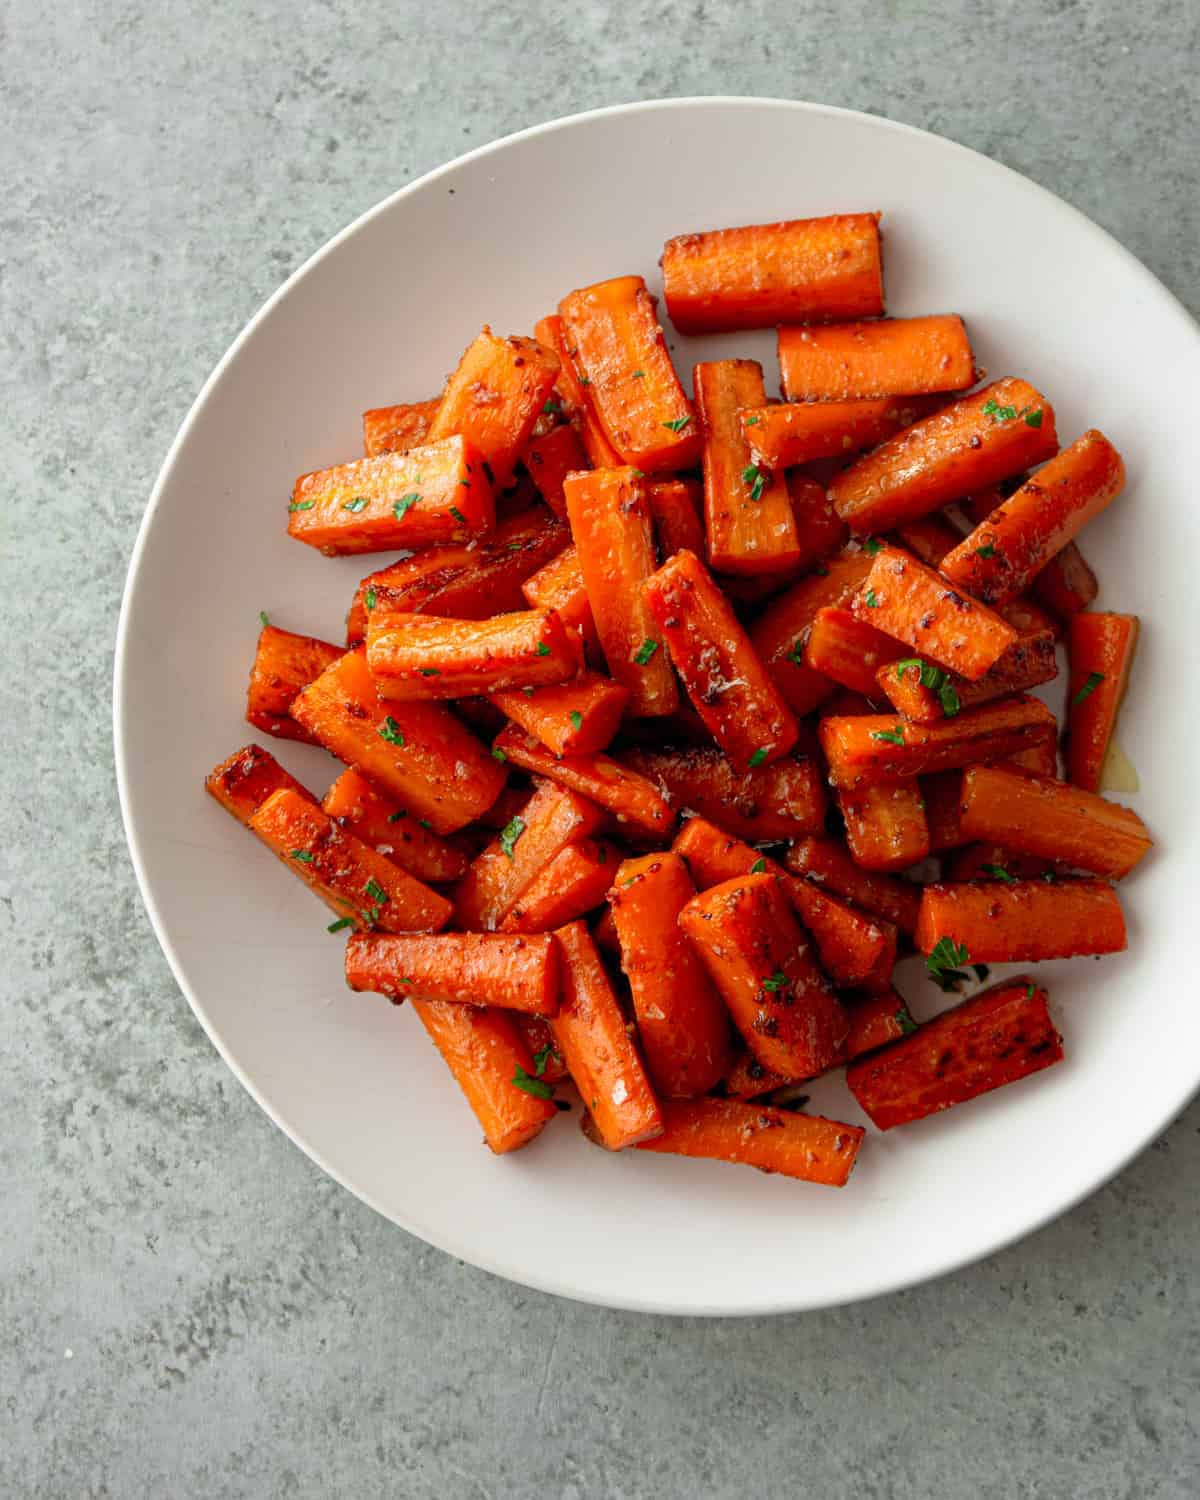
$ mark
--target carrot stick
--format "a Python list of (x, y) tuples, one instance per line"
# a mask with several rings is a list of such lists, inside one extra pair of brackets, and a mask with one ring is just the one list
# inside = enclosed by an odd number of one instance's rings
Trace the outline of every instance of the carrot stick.
[(621, 276), (571, 292), (558, 305), (576, 374), (587, 383), (588, 393), (607, 436), (624, 463), (649, 473), (689, 468), (697, 459), (700, 445), (692, 408), (675, 373), (658, 320), (655, 303), (640, 276)]
[(946, 505), (968, 493), (1016, 474), (1057, 452), (1054, 410), (1039, 392), (1022, 380), (1005, 378), (919, 421), (882, 444), (834, 479), (829, 489), (837, 511), (856, 533), (882, 531)]
[(889, 665), (904, 654), (905, 648), (891, 636), (886, 635), (865, 620), (861, 620), (845, 607), (827, 607), (819, 610), (813, 620), (804, 651), (804, 665), (855, 692), (878, 697), (877, 674), (886, 674)]
[(393, 405), (364, 411), (362, 417), (364, 453), (369, 457), (376, 457), (384, 453), (405, 451), (426, 441), (430, 425), (441, 403), (441, 396), (415, 403)]
[(883, 872), (892, 872), (910, 867), (928, 856), (931, 845), (921, 790), (913, 780), (888, 784), (868, 785), (853, 789), (840, 789), (836, 794), (836, 801), (844, 819), (846, 843), (854, 860), (865, 869)]
[(1058, 775), (1058, 763), (1057, 744), (1054, 736), (1048, 735), (1027, 749), (1004, 758), (1002, 763), (1039, 775), (1057, 779)]
[(880, 667), (876, 675), (877, 687), (899, 713), (915, 722), (934, 723), (970, 708), (1038, 686), (1058, 676), (1054, 631), (1048, 630), (1019, 637), (981, 678), (973, 682), (919, 658), (909, 657)]
[(968, 962), (1027, 962), (1121, 951), (1126, 947), (1125, 923), (1117, 895), (1105, 881), (1079, 879), (1061, 882), (1027, 881), (929, 885), (924, 888), (915, 942), (920, 951), (957, 968)]
[(358, 554), (464, 540), (493, 531), (495, 520), (493, 492), (478, 451), (459, 435), (397, 453), (390, 453), (299, 476), (289, 505), (288, 534), (330, 556)]
[(355, 766), (417, 818), (424, 818), (433, 832), (445, 835), (469, 824), (494, 802), (504, 784), (505, 772), (470, 733), (443, 705), (424, 703), (382, 704), (362, 650), (344, 654), (293, 700), (292, 714), (322, 745), (346, 764)]
[(394, 798), (371, 782), (356, 769), (350, 767), (332, 783), (321, 803), (322, 809), (341, 826), (409, 873), (424, 881), (437, 883), (455, 880), (465, 872), (467, 858), (462, 846), (439, 837), (425, 828)]
[(539, 320), (534, 329), (537, 340), (557, 354), (561, 365), (556, 387), (556, 392), (565, 415), (577, 431), (592, 468), (620, 467), (622, 459), (607, 437), (588, 388), (582, 383), (576, 370), (562, 318), (556, 314)]
[(1068, 621), (1076, 613), (1088, 607), (1097, 597), (1099, 586), (1096, 576), (1074, 542), (1068, 542), (1033, 578), (1029, 589), (1036, 600), (1060, 620)]
[(820, 563), (844, 546), (849, 536), (848, 528), (835, 511), (824, 486), (797, 469), (785, 475), (797, 536), (799, 551), (797, 568), (801, 570), (816, 569)]
[(781, 757), (797, 742), (797, 727), (793, 715), (756, 654), (748, 636), (715, 581), (692, 552), (683, 551), (668, 560), (644, 585), (642, 592), (658, 637), (664, 641), (691, 701), (715, 739), (738, 769), (750, 769)]
[(778, 572), (799, 564), (800, 549), (790, 497), (783, 476), (755, 466), (739, 422), (740, 408), (762, 406), (766, 400), (761, 366), (755, 361), (730, 359), (696, 364), (693, 373), (696, 407), (703, 443), (704, 496), (708, 562), (716, 570), (733, 573)]
[(555, 755), (565, 756), (595, 753), (606, 748), (618, 729), (628, 698), (627, 689), (601, 674), (585, 671), (566, 682), (537, 687), (530, 691), (514, 688), (492, 693), (491, 700), (506, 716), (540, 741)]
[(954, 769), (923, 776), (919, 779), (920, 793), (925, 805), (924, 809), (929, 835), (930, 852), (937, 853), (964, 846), (969, 841), (961, 826), (962, 808), (962, 771)]
[(937, 569), (945, 556), (957, 546), (962, 539), (962, 533), (947, 520), (944, 514), (936, 512), (904, 522), (894, 528), (895, 538), (902, 547), (930, 568)]
[[(769, 472), (821, 459), (845, 456), (877, 445), (940, 406), (924, 396), (903, 397), (887, 397), (871, 400), (792, 400), (785, 403), (747, 406), (739, 414), (743, 436), (751, 451), (752, 462)], [(820, 329), (780, 329), (780, 336)]]
[(1137, 616), (1084, 612), (1074, 615), (1068, 627), (1068, 653), (1070, 664), (1067, 718), (1067, 775), (1072, 784), (1093, 793), (1100, 789), (1103, 768), (1127, 686), (1140, 628)]
[(462, 621), (377, 607), (369, 614), (366, 653), (380, 695), (390, 702), (463, 697), (561, 682), (575, 675), (579, 666), (578, 641), (569, 634), (553, 611), (525, 610), (476, 621)]
[(610, 908), (605, 908), (594, 920), (591, 927), (592, 936), (600, 949), (613, 956), (619, 955), (620, 947)]
[(561, 783), (606, 808), (621, 822), (640, 832), (659, 837), (665, 835), (674, 822), (674, 811), (648, 780), (602, 753), (557, 757), (515, 725), (510, 725), (495, 740), (493, 751), (519, 768)]
[(582, 839), (563, 848), (532, 881), (500, 924), (500, 930), (506, 932), (547, 932), (583, 916), (603, 903), (621, 856), (615, 845), (592, 839)]
[(1116, 880), (1129, 873), (1153, 845), (1142, 819), (1133, 811), (1073, 785), (996, 766), (974, 766), (963, 775), (961, 828), (969, 840), (994, 841), (1015, 852), (1031, 854)]
[(915, 931), (921, 891), (909, 882), (866, 871), (854, 861), (839, 841), (826, 838), (810, 837), (792, 845), (784, 856), (788, 870), (805, 878), (868, 913), (888, 921), (910, 936)]
[(205, 779), (205, 790), (240, 823), (248, 828), (252, 815), (276, 791), (288, 789), (315, 802), (315, 798), (275, 760), (269, 752), (255, 744), (249, 744), (233, 754), (211, 771)]
[(683, 549), (699, 554), (705, 550), (705, 537), (700, 518), (703, 490), (693, 482), (685, 480), (667, 481), (652, 481), (646, 489), (660, 557), (664, 560)]
[(508, 935), (469, 932), (432, 935), (384, 936), (369, 933), (353, 936), (347, 944), (345, 960), (346, 982), (352, 990), (378, 992), (398, 1004), (415, 995), (428, 1000), (494, 1006), (553, 1017), (559, 1008), (559, 948), (550, 934)]
[(673, 712), (679, 701), (671, 667), (655, 638), (651, 614), (641, 592), (643, 583), (654, 572), (655, 557), (650, 515), (643, 480), (629, 467), (572, 475), (565, 483), (568, 511), (580, 568), (610, 674), (630, 691), (629, 712), (635, 716), (659, 717)]
[(820, 831), (823, 827), (827, 803), (821, 772), (813, 756), (794, 755), (739, 773), (720, 750), (696, 746), (680, 749), (631, 748), (620, 753), (620, 762), (655, 784), (675, 807), (690, 809), (737, 837), (752, 840), (780, 840)]
[(569, 1074), (561, 1055), (549, 1022), (546, 1018), (526, 1012), (511, 1012), (510, 1017), (523, 1037), (533, 1055), (534, 1075), (549, 1086), (567, 1080)]
[(885, 1130), (911, 1122), (966, 1101), (1063, 1060), (1062, 1041), (1048, 1013), (1046, 991), (1024, 978), (991, 987), (938, 1017), (895, 1045), (851, 1065), (846, 1078), (854, 1097), (877, 1128)]
[(695, 334), (770, 327), (780, 323), (805, 323), (880, 315), (884, 306), (878, 213), (860, 213), (721, 229), (682, 235), (666, 241), (661, 260), (667, 306), (672, 321), (680, 333)]
[(832, 401), (843, 402), (965, 390), (976, 380), (974, 358), (962, 319), (956, 315), (936, 315), (778, 329), (778, 354), (784, 395), (788, 402)]
[(247, 826), (306, 884), (334, 911), (342, 924), (392, 932), (435, 931), (445, 925), (454, 911), (450, 902), (337, 825), (308, 795), (285, 788), (272, 794), (252, 815)]
[(246, 718), (249, 723), (275, 737), (312, 743), (310, 733), (290, 718), (290, 706), (296, 695), (342, 653), (342, 648), (319, 639), (289, 632), (267, 624), (260, 633), (248, 685)]
[(570, 544), (526, 579), (522, 587), (525, 599), (534, 608), (553, 609), (566, 627), (579, 633), (589, 660), (600, 660), (602, 655), (599, 638), (579, 559), (578, 549)]
[(610, 1150), (621, 1150), (662, 1133), (663, 1115), (593, 940), (582, 921), (562, 926), (555, 935), (562, 954), (562, 1004), (551, 1025), (552, 1033), (588, 1111), (588, 1116), (602, 1144)]
[(557, 517), (565, 518), (566, 512), (562, 483), (569, 473), (586, 469), (590, 466), (576, 429), (567, 422), (551, 429), (548, 433), (531, 439), (526, 447), (522, 456), (527, 470), (543, 499)]
[(1004, 759), (1054, 734), (1055, 719), (1047, 707), (1034, 698), (1018, 697), (967, 711), (933, 725), (914, 724), (897, 715), (874, 715), (822, 718), (818, 731), (833, 785), (846, 789), (882, 781), (892, 781), (980, 762)]
[(1031, 583), (1047, 562), (1080, 532), (1083, 526), (1106, 508), (1124, 487), (1125, 471), (1121, 456), (1103, 434), (1093, 428), (1056, 456), (986, 518), (942, 563), (942, 570), (953, 583), (991, 604), (1011, 599)]

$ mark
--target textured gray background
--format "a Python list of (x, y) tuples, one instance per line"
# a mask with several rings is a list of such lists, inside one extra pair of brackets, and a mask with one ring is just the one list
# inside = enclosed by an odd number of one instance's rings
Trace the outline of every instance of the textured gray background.
[(0, 440), (7, 493), (0, 514), (0, 580), (9, 628), (0, 683), (1, 1182), (0, 1283), (0, 1494), (11, 1495), (792, 1497), (929, 1500), (945, 1497), (1191, 1497), (1197, 1493), (1200, 1288), (1196, 1282), (1200, 1108), (1194, 1107), (1114, 1185), (1030, 1241), (943, 1282), (866, 1306), (769, 1322), (688, 1322), (609, 1314), (514, 1289), (409, 1240), (330, 1183), (268, 1123), (223, 1067), (177, 992), (141, 907), (123, 846), (110, 766), (109, 662), (125, 563), (154, 473), (200, 382), (259, 302), (330, 234), (399, 185), (468, 147), (557, 114), (641, 97), (727, 91), (810, 98), (873, 111), (943, 132), (1030, 174), (1112, 230), (1195, 311), (1200, 310), (1200, 227), (1196, 194), (1197, 12), (1190, 0), (1018, 0), (987, 6), (940, 0), (719, 0), (532, 8), (474, 0), (447, 10), (407, 0), (236, 5), (9, 1), (0, 18)]

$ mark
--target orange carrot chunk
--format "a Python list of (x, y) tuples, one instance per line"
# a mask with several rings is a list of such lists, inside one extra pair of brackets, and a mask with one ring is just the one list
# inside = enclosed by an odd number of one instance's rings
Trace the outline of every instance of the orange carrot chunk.
[(705, 551), (705, 537), (699, 510), (704, 491), (691, 480), (661, 480), (649, 483), (647, 493), (660, 557), (664, 560), (684, 549), (700, 554)]
[(929, 835), (930, 852), (937, 853), (964, 846), (969, 841), (961, 826), (962, 810), (962, 772), (956, 769), (933, 773), (919, 778), (920, 794), (925, 804), (924, 808)]
[(1052, 862), (1014, 853), (994, 843), (974, 843), (958, 849), (943, 866), (943, 874), (948, 884), (985, 880), (1036, 880), (1050, 876), (1056, 878), (1058, 873)]
[(426, 441), (430, 425), (441, 403), (441, 396), (415, 403), (393, 405), (364, 411), (362, 417), (364, 453), (368, 458), (391, 452), (402, 452)]
[(620, 467), (622, 459), (609, 440), (597, 413), (588, 387), (582, 383), (574, 365), (572, 348), (569, 343), (562, 318), (556, 314), (539, 320), (534, 329), (537, 340), (558, 355), (561, 366), (555, 390), (562, 413), (577, 431), (591, 468)]
[(964, 390), (974, 383), (974, 358), (962, 319), (955, 314), (823, 325), (779, 328), (778, 353), (784, 395), (789, 402), (833, 401), (843, 402)]
[(901, 546), (927, 566), (936, 570), (944, 557), (958, 545), (962, 538), (961, 532), (940, 513), (935, 513), (904, 522), (894, 528), (895, 537)]
[(856, 863), (868, 870), (890, 872), (906, 869), (927, 857), (932, 846), (921, 789), (913, 780), (887, 783), (838, 790), (836, 800), (844, 821), (847, 847)]
[(579, 633), (589, 660), (600, 660), (602, 655), (598, 634), (579, 559), (578, 549), (570, 544), (525, 580), (522, 589), (526, 601), (535, 608), (554, 610), (565, 626)]
[(288, 789), (315, 802), (315, 798), (263, 748), (250, 743), (230, 756), (213, 770), (205, 779), (205, 790), (239, 822), (248, 828), (252, 815), (275, 792)]
[(376, 607), (368, 616), (367, 661), (380, 695), (390, 701), (451, 698), (485, 694), (508, 688), (536, 687), (574, 677), (579, 665), (577, 645), (553, 611), (525, 610), (477, 621), (461, 621)]
[(313, 743), (310, 733), (290, 717), (291, 704), (297, 694), (343, 653), (342, 648), (312, 637), (297, 634), (266, 624), (259, 636), (247, 694), (246, 720), (257, 728), (276, 737)]
[(516, 725), (509, 725), (495, 740), (493, 753), (523, 770), (547, 777), (575, 790), (611, 812), (620, 821), (640, 832), (655, 836), (664, 836), (674, 822), (674, 811), (650, 781), (602, 753), (557, 757)]
[(565, 518), (566, 512), (563, 490), (563, 482), (569, 473), (584, 470), (590, 466), (576, 430), (567, 422), (551, 429), (548, 433), (530, 440), (522, 455), (525, 467), (545, 502), (558, 517)]
[(535, 1076), (549, 1086), (566, 1080), (570, 1075), (558, 1050), (554, 1035), (550, 1028), (550, 1021), (543, 1017), (526, 1012), (510, 1012), (509, 1016), (515, 1023), (533, 1055)]
[(915, 942), (919, 951), (931, 956), (933, 964), (957, 968), (968, 962), (1027, 962), (1121, 951), (1126, 947), (1126, 931), (1122, 910), (1113, 888), (1104, 881), (1080, 879), (1060, 882), (1028, 881), (930, 885), (924, 888)]
[(720, 750), (696, 746), (680, 749), (631, 748), (620, 752), (620, 762), (655, 784), (675, 807), (693, 811), (740, 838), (752, 840), (780, 840), (817, 832), (823, 828), (827, 803), (821, 772), (814, 757), (795, 754), (747, 771), (738, 771)]
[(601, 674), (584, 671), (567, 682), (535, 687), (531, 690), (513, 688), (491, 693), (491, 700), (506, 716), (540, 741), (555, 755), (564, 756), (595, 753), (606, 748), (618, 729), (628, 698), (628, 690)]
[(792, 470), (786, 477), (799, 546), (798, 570), (816, 569), (821, 562), (844, 546), (848, 538), (848, 529), (834, 509), (824, 486), (800, 471)]
[(1086, 791), (1095, 792), (1100, 789), (1103, 769), (1127, 686), (1140, 628), (1137, 616), (1084, 612), (1073, 615), (1068, 628), (1069, 669), (1066, 760), (1069, 781)]
[(786, 853), (785, 862), (789, 871), (806, 878), (825, 891), (838, 895), (862, 910), (888, 921), (910, 936), (915, 930), (920, 898), (920, 889), (908, 882), (864, 870), (836, 839), (810, 837), (792, 845)]
[[(873, 400), (794, 401), (745, 407), (739, 414), (742, 435), (749, 448), (751, 461), (764, 470), (774, 471), (829, 458), (839, 458), (875, 446), (937, 408), (928, 397), (887, 397)], [(780, 329), (781, 335), (803, 331), (796, 329)]]
[(568, 845), (555, 855), (527, 887), (500, 924), (500, 930), (506, 932), (546, 932), (579, 918), (603, 903), (621, 856), (615, 845), (589, 838)]
[(1035, 576), (1030, 586), (1030, 592), (1037, 601), (1059, 619), (1066, 621), (1079, 611), (1087, 608), (1097, 597), (1099, 586), (1096, 575), (1073, 542), (1068, 542)]
[(921, 658), (907, 657), (879, 668), (876, 674), (877, 696), (884, 695), (906, 719), (931, 724), (968, 708), (1035, 687), (1053, 679), (1058, 673), (1054, 631), (1046, 630), (1019, 637), (981, 678), (973, 682)]
[(423, 881), (445, 882), (457, 879), (466, 870), (467, 858), (463, 848), (430, 832), (394, 798), (371, 782), (355, 768), (349, 768), (330, 786), (321, 804), (323, 810), (341, 826), (397, 865)]
[(345, 972), (350, 989), (378, 992), (398, 1004), (415, 995), (426, 999), (475, 1005), (491, 1005), (549, 1016), (557, 1013), (559, 1002), (559, 948), (550, 934), (513, 936), (490, 933), (444, 933), (431, 936), (383, 936), (367, 933), (352, 937), (346, 947)]
[(904, 654), (904, 646), (846, 608), (826, 607), (818, 611), (813, 620), (804, 651), (804, 665), (851, 690), (867, 696), (878, 696), (877, 675), (886, 672), (887, 666)]

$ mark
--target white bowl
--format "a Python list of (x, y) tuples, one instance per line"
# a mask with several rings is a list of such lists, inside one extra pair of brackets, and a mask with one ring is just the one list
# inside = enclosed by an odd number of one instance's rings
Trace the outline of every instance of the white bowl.
[[(271, 1117), (327, 1172), (399, 1225), (460, 1258), (533, 1287), (617, 1307), (679, 1313), (745, 1314), (822, 1307), (910, 1285), (988, 1253), (1037, 1227), (1093, 1190), (1160, 1132), (1200, 1083), (1196, 953), (1200, 516), (1200, 339), (1190, 318), (1146, 269), (1087, 219), (1010, 170), (934, 136), (864, 115), (779, 100), (697, 99), (628, 106), (558, 121), (477, 150), (400, 191), (331, 241), (262, 308), (215, 370), (185, 421), (160, 474), (131, 562), (117, 648), (115, 749), (128, 839), (151, 919), (181, 987), (228, 1064)], [(481, 1147), (479, 1128), (411, 1012), (344, 989), (341, 940), (326, 935), (322, 908), (201, 790), (205, 771), (254, 735), (241, 716), (260, 608), (281, 625), (338, 640), (355, 580), (379, 559), (329, 561), (285, 536), (285, 501), (294, 475), (358, 455), (363, 407), (431, 396), (482, 323), (525, 333), (570, 288), (623, 272), (641, 272), (654, 288), (662, 240), (688, 230), (862, 209), (883, 209), (890, 312), (961, 312), (989, 371), (1027, 376), (1054, 401), (1064, 441), (1100, 425), (1127, 457), (1129, 489), (1083, 538), (1103, 583), (1102, 606), (1141, 614), (1144, 634), (1120, 735), (1143, 779), (1137, 805), (1160, 845), (1122, 889), (1132, 936), (1126, 955), (1043, 966), (1068, 1053), (1065, 1064), (937, 1118), (867, 1140), (849, 1187), (839, 1192), (720, 1165), (633, 1152), (611, 1157), (581, 1139), (576, 1108), (524, 1151), (500, 1160)], [(672, 342), (681, 371), (716, 352), (754, 355), (775, 368), (770, 334)], [(267, 742), (288, 767), (321, 792), (337, 769), (322, 751)], [(840, 1077), (813, 1086), (813, 1108), (860, 1121)], [(944, 1004), (914, 969), (907, 990), (921, 1016)]]

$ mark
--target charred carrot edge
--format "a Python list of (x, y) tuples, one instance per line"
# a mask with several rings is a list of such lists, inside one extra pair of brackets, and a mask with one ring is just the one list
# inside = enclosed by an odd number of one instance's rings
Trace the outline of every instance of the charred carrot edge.
[(715, 739), (737, 768), (745, 770), (776, 760), (793, 748), (798, 732), (794, 716), (754, 651), (749, 638), (717, 584), (693, 553), (684, 550), (667, 561), (643, 586), (642, 594), (656, 628), (655, 634), (664, 641), (691, 702)]
[(569, 545), (524, 581), (522, 591), (527, 602), (535, 608), (554, 609), (565, 626), (579, 633), (589, 660), (602, 661), (601, 646), (576, 547)]
[(961, 826), (962, 804), (962, 770), (954, 769), (921, 776), (919, 780), (920, 794), (925, 804), (924, 809), (929, 835), (930, 852), (939, 853), (964, 846), (969, 841)]
[(1097, 597), (1099, 585), (1096, 575), (1074, 542), (1069, 542), (1037, 573), (1030, 586), (1030, 592), (1040, 605), (1061, 621), (1068, 621), (1073, 615), (1089, 606)]
[(655, 836), (665, 835), (674, 823), (674, 811), (650, 782), (605, 754), (556, 757), (543, 746), (515, 725), (511, 725), (495, 739), (493, 752), (519, 768), (563, 784), (610, 811), (618, 820), (636, 830)]
[(369, 614), (366, 647), (367, 661), (380, 695), (390, 702), (483, 695), (509, 688), (537, 687), (565, 681), (575, 675), (579, 667), (579, 646), (553, 611), (525, 610), (476, 621), (463, 621), (378, 607)]
[(237, 821), (248, 828), (252, 815), (276, 791), (289, 789), (315, 802), (315, 798), (263, 748), (252, 743), (235, 752), (211, 771), (205, 779), (205, 790)]
[(721, 572), (758, 574), (783, 571), (799, 564), (800, 548), (789, 491), (782, 475), (755, 465), (738, 419), (740, 408), (764, 404), (765, 391), (761, 366), (756, 361), (732, 359), (695, 364), (693, 374), (696, 408), (703, 444), (704, 504), (708, 563)]
[(872, 785), (836, 791), (836, 802), (844, 820), (846, 842), (853, 859), (865, 869), (884, 873), (902, 870), (920, 862), (930, 854), (931, 841), (921, 789), (915, 781)]
[(833, 507), (824, 485), (799, 470), (791, 470), (786, 477), (799, 551), (797, 566), (799, 570), (817, 569), (822, 562), (845, 545), (850, 532)]
[(1052, 862), (1029, 856), (1014, 853), (994, 843), (975, 843), (959, 848), (943, 866), (944, 882), (951, 884), (983, 880), (1036, 880), (1050, 876), (1056, 879), (1058, 872)]
[(658, 717), (674, 712), (679, 700), (673, 673), (653, 629), (652, 614), (642, 595), (642, 586), (655, 570), (655, 552), (645, 484), (633, 469), (623, 467), (570, 476), (565, 485), (569, 517), (580, 568), (610, 674), (630, 691), (629, 712), (637, 716)]
[(962, 318), (948, 314), (778, 329), (778, 354), (783, 392), (788, 402), (843, 402), (967, 390), (975, 381), (975, 361)]
[(467, 863), (466, 853), (460, 845), (446, 840), (426, 829), (393, 797), (372, 783), (356, 769), (349, 768), (331, 784), (321, 804), (324, 812), (376, 851), (422, 881), (438, 883), (455, 880), (464, 873)]
[(1126, 929), (1120, 903), (1111, 886), (1100, 880), (1083, 879), (1058, 882), (1028, 881), (930, 885), (924, 888), (915, 942), (920, 952), (945, 958), (956, 968), (967, 962), (1027, 962), (1121, 951), (1126, 947)]
[(672, 322), (680, 333), (697, 334), (880, 315), (883, 310), (883, 285), (878, 213), (857, 213), (714, 230), (674, 237), (666, 242), (661, 260), (666, 301)]
[(521, 689), (510, 689), (491, 694), (492, 702), (511, 720), (537, 739), (555, 755), (593, 754), (606, 748), (619, 728), (629, 694), (625, 687), (598, 673), (585, 671), (567, 682), (534, 688), (531, 692)]
[(982, 677), (973, 682), (919, 658), (907, 657), (880, 667), (876, 673), (877, 697), (881, 692), (901, 715), (916, 722), (934, 723), (981, 704), (1038, 686), (1055, 678), (1058, 672), (1054, 630), (1046, 630), (1018, 638)]
[(1018, 853), (1031, 854), (1113, 879), (1127, 875), (1152, 847), (1152, 841), (1138, 813), (1074, 785), (996, 766), (975, 766), (963, 774), (961, 829), (969, 840), (994, 841)]
[(609, 440), (595, 408), (589, 389), (581, 382), (574, 365), (563, 320), (559, 315), (555, 314), (537, 321), (534, 332), (538, 341), (558, 354), (561, 364), (556, 391), (564, 415), (577, 430), (591, 467), (596, 468), (621, 466), (622, 459)]
[(813, 620), (804, 651), (804, 665), (855, 692), (874, 697), (878, 695), (877, 683), (887, 671), (889, 664), (899, 659), (905, 652), (904, 646), (846, 608), (827, 607), (819, 610)]
[(510, 1012), (509, 1016), (513, 1020), (533, 1055), (534, 1075), (548, 1085), (554, 1085), (567, 1079), (569, 1074), (548, 1020), (544, 1017), (524, 1012)]
[(657, 317), (656, 306), (640, 275), (618, 277), (570, 292), (559, 304), (568, 351), (580, 380), (584, 382), (607, 437), (624, 462), (649, 473), (690, 468), (700, 453), (693, 409), (675, 373)]
[(685, 863), (674, 853), (666, 852), (624, 861), (618, 869), (608, 897), (620, 947), (621, 968), (629, 981), (639, 1034), (649, 1073), (657, 1091), (668, 1099), (703, 1094), (716, 1085), (728, 1067), (731, 1045), (730, 1031), (723, 1005), (702, 963), (680, 929), (681, 913), (696, 894)]
[(364, 411), (362, 417), (364, 453), (368, 457), (376, 457), (387, 452), (400, 452), (424, 442), (442, 399), (438, 397), (415, 403), (403, 403)]
[(293, 538), (334, 557), (466, 540), (492, 531), (496, 522), (493, 492), (479, 451), (459, 435), (400, 452), (359, 460), (298, 477), (288, 509), (288, 532)]
[(546, 434), (532, 438), (521, 455), (527, 470), (543, 499), (557, 517), (565, 518), (566, 510), (563, 492), (563, 482), (568, 473), (584, 470), (590, 466), (576, 429), (567, 422), (552, 429)]
[(312, 742), (310, 733), (290, 717), (290, 706), (296, 695), (342, 654), (342, 648), (319, 639), (286, 631), (267, 623), (259, 635), (247, 693), (246, 720), (257, 728), (278, 738)]
[[(738, 418), (754, 464), (771, 471), (850, 454), (875, 446), (937, 408), (928, 398), (916, 397), (902, 399), (888, 397), (875, 400), (790, 401), (773, 405), (756, 405), (743, 408)], [(780, 329), (781, 334), (800, 331)]]
[(346, 982), (351, 989), (381, 993), (397, 1004), (415, 995), (428, 1000), (498, 1007), (550, 1016), (556, 1015), (559, 1005), (560, 951), (550, 934), (509, 935), (472, 932), (414, 936), (381, 936), (370, 933), (356, 934), (347, 943), (345, 959)]
[(532, 881), (500, 924), (501, 932), (547, 932), (583, 916), (603, 903), (621, 856), (614, 844), (588, 838), (568, 845), (559, 852)]
[(1005, 378), (925, 418), (883, 443), (833, 480), (829, 490), (839, 514), (858, 533), (881, 532), (946, 505), (967, 494), (1017, 474), (1058, 451), (1053, 408), (1038, 391), (1023, 380)]
[(684, 480), (668, 481), (653, 481), (648, 485), (647, 492), (660, 557), (664, 560), (679, 551), (687, 549), (698, 554), (704, 551), (705, 539), (700, 517), (700, 508), (703, 502), (703, 489), (692, 481)]
[(910, 936), (915, 930), (920, 900), (920, 889), (908, 882), (864, 870), (853, 859), (840, 842), (829, 838), (810, 837), (792, 845), (785, 854), (785, 863), (789, 871), (804, 877), (868, 913), (886, 920)]
[(273, 793), (252, 815), (247, 826), (275, 853), (282, 863), (315, 892), (347, 926), (380, 928), (388, 932), (431, 932), (445, 926), (453, 912), (451, 903), (340, 827), (306, 795), (286, 788)]
[(740, 773), (723, 753), (710, 747), (693, 747), (659, 750), (635, 747), (619, 752), (619, 762), (653, 782), (675, 807), (688, 808), (739, 838), (754, 840), (788, 839), (823, 830), (827, 805), (823, 777), (814, 757), (794, 754)]
[(534, 880), (565, 846), (593, 835), (604, 820), (603, 810), (577, 793), (553, 783), (544, 783), (490, 844), (473, 861), (455, 890), (455, 908), (459, 926), (471, 930), (496, 930)]
[(1046, 991), (1023, 977), (988, 989), (917, 1029), (910, 1037), (850, 1065), (846, 1080), (856, 1100), (878, 1129), (891, 1129), (964, 1102), (1063, 1060), (1062, 1040), (1048, 1014)]
[(1137, 616), (1083, 612), (1071, 618), (1068, 629), (1068, 655), (1070, 671), (1067, 693), (1066, 765), (1069, 781), (1087, 792), (1100, 790), (1103, 768), (1127, 687), (1140, 627)]

